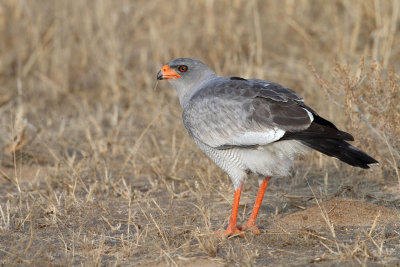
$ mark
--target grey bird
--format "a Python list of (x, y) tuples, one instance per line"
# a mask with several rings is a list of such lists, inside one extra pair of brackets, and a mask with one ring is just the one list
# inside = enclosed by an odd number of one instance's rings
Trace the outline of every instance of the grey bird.
[[(183, 124), (191, 137), (204, 153), (230, 176), (235, 190), (234, 201), (229, 223), (227, 229), (223, 232), (223, 236), (242, 235), (247, 230), (260, 234), (255, 222), (266, 188), (271, 177), (281, 177), (289, 175), (295, 157), (313, 149), (329, 156), (334, 157), (350, 165), (368, 169), (370, 164), (379, 163), (374, 159), (345, 141), (354, 141), (353, 136), (348, 133), (341, 131), (332, 123), (321, 117), (312, 109), (304, 104), (304, 99), (290, 89), (273, 82), (257, 79), (246, 79), (238, 77), (221, 77), (199, 60), (192, 58), (178, 58), (172, 60), (162, 67), (157, 76), (158, 80), (167, 79), (177, 92), (182, 109)], [(236, 221), (242, 187), (245, 180), (251, 172), (259, 177), (259, 189), (253, 210), (246, 224), (242, 225), (237, 225)]]

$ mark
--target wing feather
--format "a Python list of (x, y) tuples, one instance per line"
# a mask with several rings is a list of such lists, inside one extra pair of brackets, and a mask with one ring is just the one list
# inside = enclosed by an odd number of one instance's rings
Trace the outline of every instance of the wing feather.
[(258, 80), (223, 79), (219, 83), (207, 84), (193, 96), (183, 110), (183, 123), (191, 136), (212, 147), (223, 149), (237, 146), (244, 147), (266, 145), (282, 138), (286, 131), (294, 132), (303, 130), (309, 127), (313, 118), (311, 113), (302, 106), (303, 99), (289, 89), (274, 83)]

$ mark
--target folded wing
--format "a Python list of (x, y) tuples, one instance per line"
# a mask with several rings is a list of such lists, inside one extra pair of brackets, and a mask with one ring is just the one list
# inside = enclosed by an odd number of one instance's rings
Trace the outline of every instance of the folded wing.
[(206, 85), (193, 96), (183, 112), (184, 125), (192, 136), (204, 143), (215, 148), (224, 149), (237, 146), (244, 147), (265, 145), (279, 140), (288, 132), (298, 132), (309, 128), (313, 120), (313, 115), (302, 102), (302, 98), (289, 89), (276, 84), (260, 80), (248, 80), (236, 78), (232, 79), (225, 79), (218, 83)]

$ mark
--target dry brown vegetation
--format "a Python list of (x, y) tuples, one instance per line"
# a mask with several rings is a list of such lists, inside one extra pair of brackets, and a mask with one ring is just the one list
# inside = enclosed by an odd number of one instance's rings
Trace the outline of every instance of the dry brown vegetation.
[[(0, 262), (4, 265), (177, 265), (181, 266), (349, 264), (355, 265), (400, 263), (400, 237), (399, 212), (400, 206), (400, 104), (399, 85), (400, 53), (400, 0), (271, 1), (213, 1), (159, 0), (137, 1), (27, 1), (1, 0), (0, 6)], [(166, 82), (155, 83), (158, 68), (173, 57), (195, 57), (204, 61), (219, 74), (263, 78), (288, 86), (302, 95), (308, 104), (338, 126), (356, 136), (355, 144), (381, 162), (370, 171), (355, 168), (314, 152), (298, 162), (292, 176), (271, 181), (257, 223), (267, 231), (259, 236), (249, 234), (243, 239), (236, 238), (221, 240), (212, 231), (227, 226), (233, 191), (229, 178), (203, 155), (190, 139), (181, 124), (180, 109), (175, 92)], [(247, 219), (257, 188), (255, 180), (248, 180), (241, 203), (239, 221)]]

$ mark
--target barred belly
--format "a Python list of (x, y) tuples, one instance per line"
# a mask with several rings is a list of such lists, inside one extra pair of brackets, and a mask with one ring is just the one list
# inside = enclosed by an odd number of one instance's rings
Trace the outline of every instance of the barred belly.
[(249, 172), (253, 173), (259, 176), (271, 176), (278, 177), (287, 176), (293, 166), (293, 162), (296, 155), (302, 154), (306, 153), (309, 149), (300, 143), (294, 140), (282, 141), (255, 148), (242, 148), (216, 149), (205, 144), (195, 138), (196, 143), (205, 154), (230, 176), (235, 189), (239, 187), (242, 181), (245, 180)]

